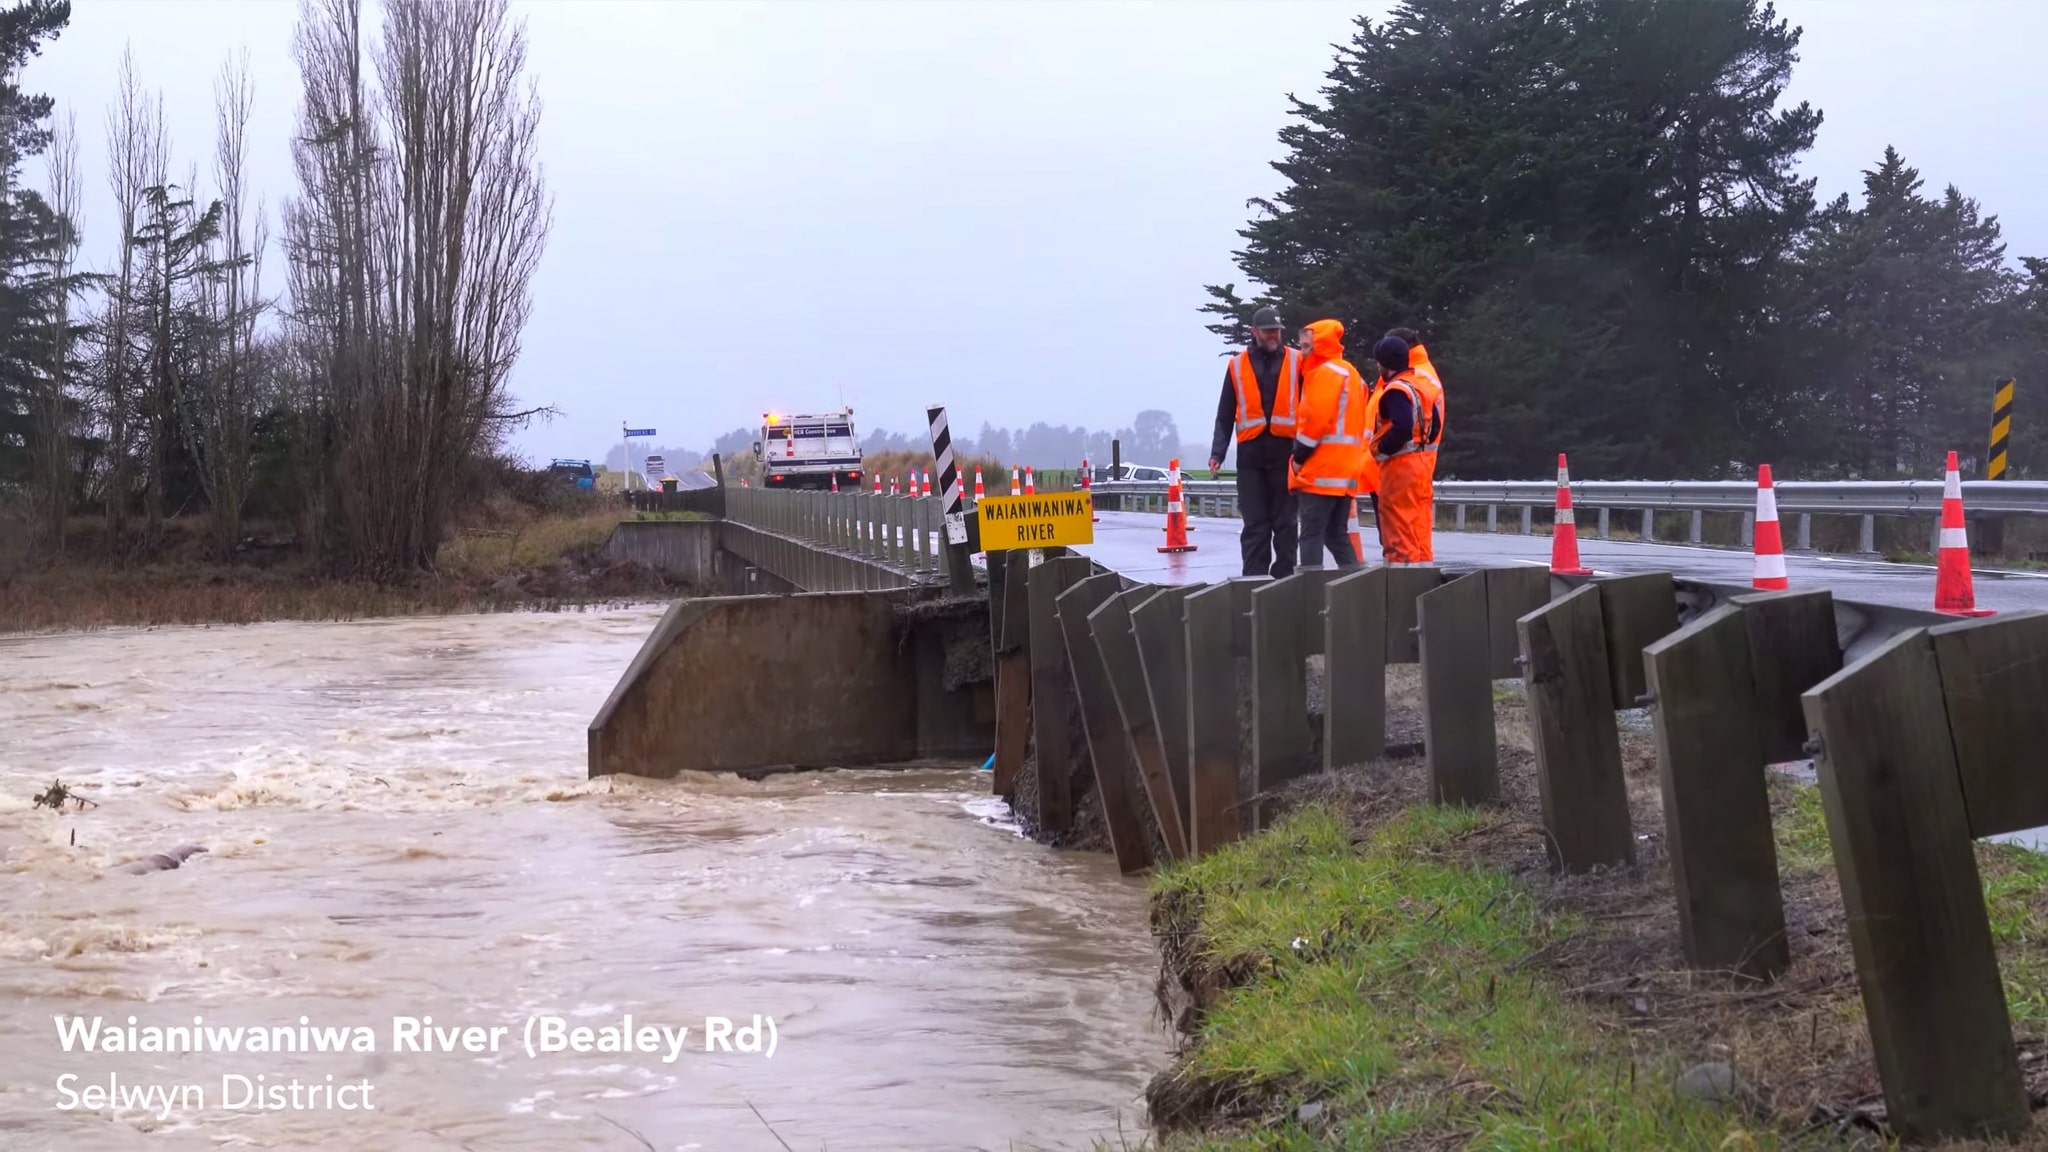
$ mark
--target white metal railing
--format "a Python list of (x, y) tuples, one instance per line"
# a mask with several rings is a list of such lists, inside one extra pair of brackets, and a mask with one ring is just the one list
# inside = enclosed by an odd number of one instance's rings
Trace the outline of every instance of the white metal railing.
[(944, 531), (939, 498), (768, 489), (726, 488), (726, 519), (765, 531), (868, 560), (919, 579), (942, 580)]

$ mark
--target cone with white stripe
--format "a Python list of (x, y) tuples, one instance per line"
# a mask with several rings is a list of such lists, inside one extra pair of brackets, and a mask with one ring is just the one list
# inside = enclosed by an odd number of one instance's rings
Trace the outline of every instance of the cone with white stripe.
[(1019, 496), (1023, 494), (1020, 466), (1013, 463), (1010, 496)]
[(889, 486), (889, 496), (894, 497), (900, 495), (900, 486), (901, 480), (900, 476), (891, 476)]
[(831, 493), (838, 494), (840, 490), (836, 472), (831, 475)]
[(975, 470), (974, 483), (974, 499), (977, 504), (985, 498), (985, 493), (982, 469), (978, 465)]
[(1084, 457), (1081, 466), (1079, 477), (1079, 486), (1082, 491), (1091, 495), (1091, 521), (1099, 522), (1099, 515), (1092, 515), (1092, 472), (1088, 458)]
[(1356, 556), (1362, 565), (1365, 561), (1365, 552), (1363, 546), (1359, 507), (1360, 498), (1355, 496), (1349, 500), (1349, 509), (1347, 531)]
[(879, 496), (883, 494), (883, 476), (878, 470), (874, 476), (874, 495)]
[(1753, 587), (1762, 590), (1786, 590), (1789, 586), (1770, 464), (1761, 464), (1759, 473), (1754, 531), (1754, 566)]
[(1035, 477), (1032, 467), (1026, 466), (1024, 474), (1024, 484), (1023, 495), (1035, 495)]
[(1947, 455), (1938, 557), (1935, 607), (1938, 612), (1954, 615), (1976, 617), (1992, 615), (1992, 610), (1976, 609), (1975, 604), (1957, 454), (1951, 450)]
[(1188, 542), (1186, 530), (1186, 514), (1182, 499), (1181, 474), (1177, 457), (1170, 462), (1167, 504), (1166, 544), (1156, 550), (1162, 553), (1190, 552), (1196, 550), (1196, 546)]
[(1560, 575), (1587, 576), (1593, 574), (1580, 561), (1566, 454), (1560, 453), (1558, 457), (1557, 482), (1553, 528), (1553, 540), (1551, 572)]

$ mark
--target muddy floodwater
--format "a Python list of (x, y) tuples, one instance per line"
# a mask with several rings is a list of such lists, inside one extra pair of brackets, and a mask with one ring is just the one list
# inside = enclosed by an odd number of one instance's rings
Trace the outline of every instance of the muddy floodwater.
[[(1143, 886), (1117, 877), (1107, 857), (1047, 852), (1003, 827), (980, 772), (932, 769), (804, 774), (768, 780), (585, 780), (585, 727), (659, 615), (641, 610), (0, 638), (0, 1149), (94, 1150), (215, 1148), (776, 1150), (1085, 1148), (1141, 1131), (1143, 1083), (1165, 1062), (1166, 1038), (1153, 1016)], [(243, 1051), (108, 1051), (177, 1025), (200, 1046), (242, 1037)], [(129, 875), (121, 866), (187, 844), (206, 848), (175, 870)], [(31, 802), (57, 778), (93, 803), (54, 813)]]

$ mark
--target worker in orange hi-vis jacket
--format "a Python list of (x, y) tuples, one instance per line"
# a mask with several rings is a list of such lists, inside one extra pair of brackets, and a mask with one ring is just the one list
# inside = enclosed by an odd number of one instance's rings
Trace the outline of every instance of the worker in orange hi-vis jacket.
[(1433, 369), (1426, 375), (1413, 364), (1409, 342), (1391, 335), (1376, 343), (1373, 356), (1380, 369), (1380, 384), (1372, 403), (1372, 440), (1370, 448), (1381, 470), (1377, 510), (1385, 562), (1417, 564), (1433, 561), (1433, 480), (1443, 421), (1443, 396)]
[(1360, 562), (1347, 531), (1365, 451), (1367, 405), (1363, 375), (1343, 358), (1343, 324), (1334, 320), (1319, 320), (1304, 329), (1306, 353), (1289, 487), (1297, 494), (1300, 508), (1299, 569), (1322, 568), (1322, 554), (1327, 549), (1340, 569), (1356, 568)]

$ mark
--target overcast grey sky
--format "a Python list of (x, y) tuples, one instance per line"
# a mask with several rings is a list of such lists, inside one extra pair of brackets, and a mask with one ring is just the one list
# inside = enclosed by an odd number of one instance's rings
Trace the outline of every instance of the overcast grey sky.
[[(531, 457), (603, 456), (624, 421), (658, 428), (660, 443), (701, 445), (771, 408), (800, 411), (851, 403), (863, 429), (918, 430), (926, 402), (946, 401), (956, 427), (1061, 423), (1115, 428), (1146, 407), (1170, 409), (1187, 441), (1203, 440), (1220, 378), (1219, 346), (1202, 325), (1203, 284), (1241, 279), (1229, 260), (1251, 196), (1274, 194), (1289, 92), (1311, 97), (1356, 14), (1383, 15), (1388, 3), (670, 3), (627, 0), (525, 0), (533, 68), (545, 102), (542, 148), (556, 213), (514, 387), (524, 403), (558, 405), (562, 417), (521, 434), (513, 446)], [(1787, 0), (1779, 9), (1807, 31), (1792, 93), (1827, 115), (1807, 168), (1826, 196), (1859, 188), (1860, 173), (1893, 143), (1936, 189), (1952, 181), (2002, 219), (2010, 255), (2048, 255), (2047, 75), (2037, 65), (2048, 36), (2048, 5), (2025, 0)], [(288, 150), (297, 93), (291, 0), (76, 0), (72, 25), (26, 77), (79, 116), (89, 258), (103, 264), (112, 244), (102, 128), (123, 44), (132, 44), (145, 86), (163, 91), (179, 164), (211, 162), (214, 76), (232, 50), (248, 47), (257, 86), (252, 168), (273, 212), (292, 187)]]

